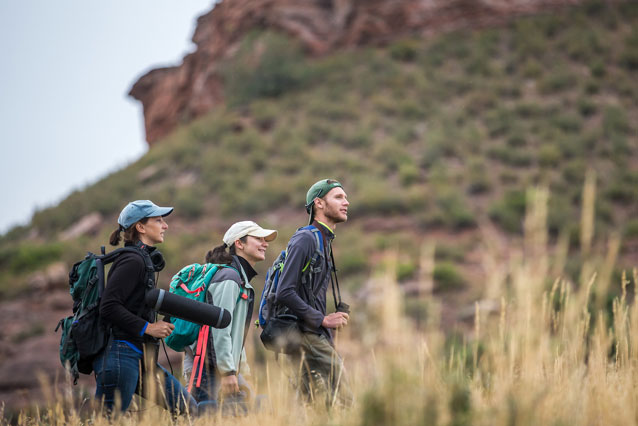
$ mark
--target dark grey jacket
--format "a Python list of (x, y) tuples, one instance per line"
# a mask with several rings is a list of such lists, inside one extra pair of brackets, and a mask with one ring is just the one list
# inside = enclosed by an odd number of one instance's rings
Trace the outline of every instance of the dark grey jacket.
[(276, 294), (276, 303), (286, 307), (301, 320), (302, 331), (318, 334), (323, 334), (331, 341), (331, 331), (321, 326), (323, 319), (326, 314), (326, 295), (330, 280), (330, 273), (332, 266), (329, 255), (334, 234), (325, 226), (315, 221), (313, 225), (320, 230), (324, 240), (324, 250), (316, 268), (314, 276), (310, 281), (312, 288), (302, 286), (301, 281), (302, 271), (315, 253), (317, 243), (311, 231), (307, 230), (298, 230), (292, 237), (287, 247), (287, 256)]

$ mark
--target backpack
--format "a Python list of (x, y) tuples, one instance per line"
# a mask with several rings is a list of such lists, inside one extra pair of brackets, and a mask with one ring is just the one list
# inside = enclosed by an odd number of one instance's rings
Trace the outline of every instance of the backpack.
[(105, 278), (104, 267), (125, 252), (134, 252), (140, 254), (144, 259), (148, 278), (153, 279), (153, 268), (150, 256), (144, 256), (144, 251), (134, 247), (126, 247), (117, 249), (107, 254), (103, 245), (100, 256), (89, 251), (84, 259), (75, 263), (70, 270), (69, 277), (70, 292), (73, 302), (73, 314), (60, 320), (54, 331), (62, 330), (59, 350), (61, 363), (73, 377), (73, 383), (77, 384), (79, 373), (89, 374), (93, 371), (92, 364), (95, 357), (101, 353), (108, 343), (109, 333), (99, 314), (99, 307), (105, 284)]
[[(228, 268), (235, 269), (228, 265), (221, 265), (208, 263), (201, 265), (196, 263), (183, 267), (172, 279), (170, 285), (169, 292), (192, 299), (197, 301), (204, 302), (208, 288), (213, 277), (220, 268)], [(179, 352), (184, 351), (184, 348), (191, 345), (197, 340), (200, 333), (200, 325), (183, 319), (170, 317), (170, 322), (176, 326), (171, 334), (164, 340), (167, 345), (174, 350)]]
[[(264, 288), (261, 295), (258, 316), (258, 325), (263, 329), (271, 318), (278, 314), (278, 307), (275, 303), (276, 293), (281, 275), (283, 271), (287, 253), (287, 249), (281, 252), (268, 270), (266, 275)], [(317, 244), (313, 255), (307, 264), (303, 267), (301, 280), (302, 285), (306, 285), (313, 274), (319, 271), (322, 265), (319, 264), (323, 251), (323, 238), (319, 229), (311, 225), (297, 229), (297, 232), (304, 231), (311, 232)]]

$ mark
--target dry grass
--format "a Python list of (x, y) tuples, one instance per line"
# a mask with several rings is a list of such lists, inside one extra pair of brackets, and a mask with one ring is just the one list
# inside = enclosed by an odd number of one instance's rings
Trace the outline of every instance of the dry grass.
[[(317, 425), (332, 424), (355, 425), (418, 424), (441, 425), (629, 425), (638, 423), (638, 391), (636, 387), (638, 356), (638, 271), (623, 277), (621, 296), (614, 300), (611, 313), (603, 306), (619, 242), (612, 236), (608, 255), (602, 260), (586, 257), (582, 267), (582, 282), (576, 283), (560, 278), (565, 261), (561, 241), (550, 259), (546, 229), (548, 192), (541, 187), (529, 191), (522, 256), (514, 256), (508, 265), (501, 265), (493, 252), (493, 244), (486, 242), (485, 263), (493, 273), (486, 282), (485, 295), (500, 304), (500, 310), (483, 311), (484, 303), (476, 303), (474, 323), (461, 343), (452, 341), (443, 331), (438, 301), (429, 296), (434, 247), (423, 246), (421, 278), (425, 285), (427, 319), (418, 331), (404, 315), (402, 291), (396, 279), (397, 251), (390, 251), (369, 283), (370, 297), (366, 306), (357, 306), (351, 327), (338, 334), (337, 345), (344, 356), (356, 401), (352, 408), (326, 410), (323, 406), (300, 403), (290, 386), (287, 374), (273, 358), (268, 358), (263, 369), (255, 364), (253, 380), (258, 391), (269, 398), (261, 413), (238, 418), (222, 418), (218, 415), (201, 418), (181, 417), (174, 422), (167, 413), (152, 406), (116, 420), (116, 424), (163, 425), (173, 424), (204, 425), (212, 422), (241, 425)], [(105, 419), (84, 410), (81, 414), (68, 397), (49, 395), (50, 404), (36, 412), (23, 413), (12, 421), (20, 425), (43, 424), (54, 425), (109, 424)], [(588, 256), (595, 188), (595, 179), (589, 178), (585, 183), (582, 228), (583, 253)]]

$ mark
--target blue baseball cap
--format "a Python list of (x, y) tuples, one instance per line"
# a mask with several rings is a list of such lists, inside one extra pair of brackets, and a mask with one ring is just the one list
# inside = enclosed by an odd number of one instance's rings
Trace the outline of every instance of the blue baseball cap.
[(161, 216), (163, 217), (168, 215), (173, 211), (173, 207), (160, 207), (149, 200), (135, 200), (137, 201), (130, 202), (121, 212), (118, 219), (118, 224), (125, 230), (137, 222), (144, 218)]

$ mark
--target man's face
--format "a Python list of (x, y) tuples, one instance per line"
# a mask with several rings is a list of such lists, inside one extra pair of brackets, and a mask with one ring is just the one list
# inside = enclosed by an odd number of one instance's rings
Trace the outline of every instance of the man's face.
[(339, 223), (347, 221), (347, 216), (349, 203), (345, 192), (340, 186), (329, 191), (323, 199), (324, 210), (323, 210), (325, 217), (335, 223)]

